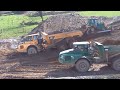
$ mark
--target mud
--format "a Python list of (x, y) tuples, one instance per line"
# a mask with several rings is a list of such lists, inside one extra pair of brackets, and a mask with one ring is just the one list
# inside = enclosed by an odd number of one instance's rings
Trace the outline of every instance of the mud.
[[(32, 56), (28, 56), (27, 54), (20, 53), (16, 53), (13, 51), (8, 51), (4, 50), (0, 55), (0, 79), (119, 79), (120, 72), (115, 71), (110, 67), (105, 64), (93, 64), (90, 68), (88, 72), (82, 73), (77, 72), (74, 66), (72, 65), (60, 64), (57, 59), (58, 58), (54, 58), (43, 60), (41, 57), (41, 53), (40, 53), (37, 55)], [(52, 53), (54, 52), (55, 55), (55, 53), (53, 50)], [(46, 54), (44, 53), (43, 53), (44, 55)], [(48, 55), (47, 53), (46, 57)], [(11, 56), (12, 58), (9, 57)]]

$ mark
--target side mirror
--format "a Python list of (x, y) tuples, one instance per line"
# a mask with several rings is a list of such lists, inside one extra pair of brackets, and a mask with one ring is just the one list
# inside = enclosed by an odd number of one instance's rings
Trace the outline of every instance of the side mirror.
[(43, 40), (43, 44), (47, 44), (47, 41), (45, 40)]
[(105, 51), (108, 51), (110, 49), (105, 49)]
[(79, 48), (76, 46), (73, 47), (75, 51), (76, 50)]
[(94, 50), (93, 47), (90, 46), (88, 49), (88, 52), (91, 54), (93, 54)]
[(109, 50), (109, 47), (108, 46), (104, 46), (104, 50), (107, 51)]

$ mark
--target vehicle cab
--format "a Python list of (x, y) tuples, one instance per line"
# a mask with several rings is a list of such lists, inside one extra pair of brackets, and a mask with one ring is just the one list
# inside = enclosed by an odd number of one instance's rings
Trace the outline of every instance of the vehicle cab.
[(82, 58), (88, 59), (91, 63), (91, 61), (94, 62), (100, 62), (105, 59), (105, 49), (101, 43), (97, 42), (93, 42), (93, 43), (85, 41), (83, 42), (75, 42), (73, 43), (73, 47), (74, 48), (70, 49), (60, 52), (59, 57), (59, 62), (62, 63), (74, 63)]
[(74, 63), (80, 58), (84, 57), (85, 56), (89, 56), (88, 50), (89, 52), (90, 43), (86, 41), (87, 42), (75, 42), (73, 43), (73, 47), (74, 48), (70, 49), (60, 52), (59, 57), (59, 62), (62, 63)]
[(88, 24), (89, 26), (93, 26), (97, 28), (99, 29), (97, 30), (106, 30), (106, 28), (104, 24), (105, 23), (100, 20), (95, 18), (91, 18), (93, 19), (88, 19)]
[(27, 35), (23, 37), (22, 37), (19, 43), (18, 42), (17, 51), (20, 52), (27, 52), (27, 48), (32, 45), (37, 45), (38, 43), (38, 39), (39, 33), (35, 34)]

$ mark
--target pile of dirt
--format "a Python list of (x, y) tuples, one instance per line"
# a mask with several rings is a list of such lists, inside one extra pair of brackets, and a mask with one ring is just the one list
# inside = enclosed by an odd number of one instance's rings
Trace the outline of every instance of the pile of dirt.
[(0, 50), (6, 50), (4, 49), (9, 50), (16, 48), (16, 47), (18, 43), (18, 39), (16, 38), (17, 39), (11, 38), (13, 39), (1, 39), (0, 42)]
[(70, 14), (65, 14), (55, 15), (50, 17), (46, 20), (42, 21), (44, 22), (39, 22), (41, 23), (28, 34), (31, 34), (36, 33), (40, 31), (44, 31), (49, 34), (53, 34), (58, 33), (71, 31), (78, 30), (82, 30), (81, 27), (82, 26), (87, 24), (87, 19), (90, 18), (98, 18), (98, 19), (103, 21), (105, 24), (105, 25), (109, 27), (111, 22), (112, 22), (113, 18), (110, 18), (102, 16), (98, 17), (99, 16), (93, 16), (89, 17), (85, 16), (87, 17), (83, 16), (85, 17), (78, 15), (80, 14), (74, 13), (68, 13)]
[(108, 45), (120, 45), (120, 40), (106, 40), (101, 44)]
[(7, 42), (4, 42), (0, 43), (0, 50), (5, 49), (9, 49), (11, 45), (11, 43)]
[(71, 13), (69, 14), (65, 14), (52, 16), (50, 17), (46, 20), (40, 23), (39, 26), (32, 30), (31, 33), (28, 34), (39, 32), (37, 31), (43, 31), (44, 29), (45, 32), (49, 34), (58, 32), (58, 33), (61, 32), (66, 32), (71, 31), (80, 30), (81, 26), (86, 24), (86, 20), (87, 21), (85, 17), (80, 16), (79, 14)]
[(7, 49), (4, 49), (0, 50), (0, 60), (4, 59), (11, 56), (14, 51), (12, 50)]
[(109, 20), (111, 21), (107, 20), (108, 24), (108, 26), (112, 27), (113, 30), (119, 30), (120, 28), (120, 16), (117, 16), (113, 17)]

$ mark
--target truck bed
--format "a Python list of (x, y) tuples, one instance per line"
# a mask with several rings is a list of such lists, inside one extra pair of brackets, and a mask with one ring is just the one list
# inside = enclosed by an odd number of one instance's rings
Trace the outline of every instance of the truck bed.
[(109, 56), (114, 56), (112, 55), (120, 54), (120, 45), (107, 45), (109, 48)]

